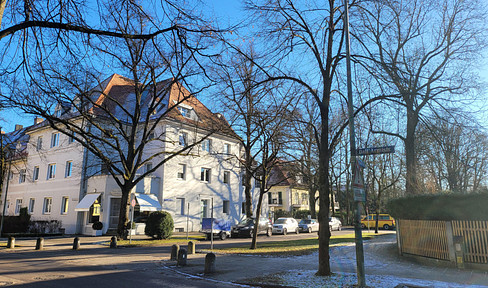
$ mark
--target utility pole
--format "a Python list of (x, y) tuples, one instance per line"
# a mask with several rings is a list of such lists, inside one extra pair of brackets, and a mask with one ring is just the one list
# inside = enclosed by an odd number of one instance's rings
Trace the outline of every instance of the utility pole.
[[(362, 175), (357, 175), (360, 171), (356, 158), (356, 145), (355, 141), (354, 118), (352, 90), (352, 76), (350, 58), (350, 46), (349, 23), (349, 19), (348, 0), (344, 0), (345, 11), (344, 12), (344, 27), (346, 50), (347, 85), (348, 103), (348, 111), (350, 135), (351, 166), (353, 178), (353, 180), (355, 175), (362, 178)], [(357, 269), (358, 287), (366, 287), (364, 263), (364, 256), (362, 234), (360, 223), (361, 199), (354, 197), (355, 205), (355, 212), (354, 223), (355, 237), (356, 255)], [(351, 189), (352, 185), (350, 185)]]

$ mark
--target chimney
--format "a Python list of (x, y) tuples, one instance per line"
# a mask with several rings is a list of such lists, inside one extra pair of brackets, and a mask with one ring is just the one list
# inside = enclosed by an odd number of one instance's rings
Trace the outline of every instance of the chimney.
[(34, 120), (34, 125), (36, 125), (42, 122), (43, 122), (44, 119), (39, 117), (35, 117)]
[(17, 124), (15, 126), (15, 131), (17, 131), (23, 129), (23, 125)]

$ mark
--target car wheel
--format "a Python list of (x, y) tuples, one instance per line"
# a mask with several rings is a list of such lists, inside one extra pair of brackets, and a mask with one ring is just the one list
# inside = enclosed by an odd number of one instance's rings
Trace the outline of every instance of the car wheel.
[(205, 238), (207, 239), (205, 240), (211, 240), (211, 236), (210, 233), (207, 233)]
[(266, 235), (269, 237), (272, 236), (272, 230), (270, 227), (267, 231)]
[(312, 228), (310, 226), (308, 229), (308, 233), (312, 233)]
[(219, 236), (219, 237), (221, 240), (225, 240), (227, 238), (227, 234), (225, 232), (221, 232)]
[(391, 227), (387, 224), (384, 224), (383, 226), (384, 230), (389, 230), (390, 228)]
[(366, 228), (365, 224), (361, 224), (361, 228), (363, 229), (367, 229)]
[(283, 235), (287, 235), (287, 230), (285, 227), (283, 230)]

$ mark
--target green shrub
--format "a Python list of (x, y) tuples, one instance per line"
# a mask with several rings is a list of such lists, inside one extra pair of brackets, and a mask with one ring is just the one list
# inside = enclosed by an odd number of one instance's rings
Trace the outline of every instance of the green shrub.
[(310, 210), (297, 210), (296, 212), (295, 210), (294, 218), (299, 219), (307, 219), (310, 214), (311, 216), (311, 214)]
[(274, 220), (275, 220), (281, 217), (293, 217), (293, 213), (290, 211), (280, 210), (278, 210), (274, 212)]
[(162, 211), (157, 211), (150, 214), (147, 220), (145, 230), (145, 234), (155, 239), (165, 239), (169, 238), (172, 234), (174, 228), (174, 224), (173, 220), (171, 216), (168, 212)]
[(488, 205), (488, 194), (484, 193), (479, 194), (471, 194), (465, 195), (453, 194), (431, 195), (425, 195), (402, 198), (391, 200), (387, 205), (388, 213), (395, 218), (399, 219), (418, 220), (439, 220), (443, 221), (460, 220), (488, 220), (488, 214), (485, 212)]

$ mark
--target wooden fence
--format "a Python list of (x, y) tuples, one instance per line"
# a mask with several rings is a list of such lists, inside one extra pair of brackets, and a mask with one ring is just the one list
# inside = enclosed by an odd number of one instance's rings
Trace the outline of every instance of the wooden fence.
[(484, 264), (488, 264), (488, 221), (452, 221), (452, 228), (454, 236), (462, 236), (464, 241), (463, 250), (463, 256), (464, 262)]
[(461, 237), (461, 242), (462, 258), (464, 263), (483, 264), (488, 264), (488, 221), (453, 221), (449, 222), (443, 221), (411, 220), (397, 220), (398, 229), (397, 234), (400, 253), (409, 254), (455, 262), (459, 252), (456, 252), (456, 238)]
[(446, 222), (442, 221), (407, 220), (398, 220), (398, 224), (401, 244), (401, 253), (405, 253), (443, 260), (449, 260), (449, 252), (448, 241), (446, 233)]

